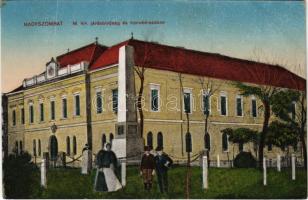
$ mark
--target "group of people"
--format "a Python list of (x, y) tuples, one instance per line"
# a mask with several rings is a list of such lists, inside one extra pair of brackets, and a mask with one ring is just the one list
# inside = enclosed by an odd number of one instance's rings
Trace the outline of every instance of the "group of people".
[(173, 163), (172, 159), (165, 153), (163, 152), (163, 148), (159, 146), (155, 149), (156, 153), (152, 151), (151, 147), (147, 146), (145, 146), (144, 151), (144, 153), (141, 160), (140, 169), (140, 174), (141, 174), (143, 178), (144, 188), (147, 190), (151, 190), (153, 182), (153, 177), (156, 171), (159, 188), (161, 193), (168, 192), (168, 170), (171, 166)]
[[(142, 177), (144, 185), (144, 189), (148, 191), (152, 189), (153, 183), (153, 177), (156, 172), (159, 188), (161, 193), (168, 192), (168, 170), (173, 163), (172, 159), (165, 153), (163, 152), (163, 148), (159, 146), (153, 151), (151, 147), (145, 145), (144, 149), (144, 153), (141, 159), (140, 170), (140, 174)], [(117, 158), (115, 154), (111, 149), (111, 143), (106, 143), (105, 148), (99, 151), (96, 156), (96, 162), (97, 170), (94, 183), (94, 189), (101, 192), (110, 191), (114, 191), (119, 190), (122, 186), (119, 180), (119, 172), (120, 166), (118, 162)]]

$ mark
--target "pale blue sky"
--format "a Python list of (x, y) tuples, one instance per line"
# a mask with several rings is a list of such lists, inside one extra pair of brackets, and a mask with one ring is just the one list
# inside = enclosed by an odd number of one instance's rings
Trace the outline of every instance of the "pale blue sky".
[[(305, 11), (304, 2), (298, 1), (293, 2), (283, 1), (259, 1), (172, 1), (167, 3), (163, 1), (90, 1), (9, 1), (2, 9), (2, 84), (3, 91), (7, 92), (19, 86), (24, 78), (30, 77), (43, 71), (46, 63), (50, 58), (66, 52), (67, 48), (74, 49), (94, 41), (94, 37), (99, 37), (99, 42), (108, 46), (128, 39), (133, 31), (134, 37), (143, 40), (152, 40), (171, 45), (204, 51), (213, 52), (246, 59), (255, 59), (255, 51), (262, 61), (270, 61), (285, 65), (293, 71), (295, 65), (305, 66)], [(167, 22), (163, 25), (138, 25), (116, 26), (72, 26), (72, 20), (81, 21), (100, 21), (161, 20)], [(52, 21), (59, 20), (63, 21), (63, 26), (57, 27), (25, 27), (23, 22), (40, 21)]]

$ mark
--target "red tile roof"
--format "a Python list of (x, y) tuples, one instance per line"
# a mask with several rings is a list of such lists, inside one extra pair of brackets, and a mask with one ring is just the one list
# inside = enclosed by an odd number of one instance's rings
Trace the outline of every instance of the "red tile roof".
[(87, 45), (69, 52), (65, 54), (61, 55), (57, 57), (57, 62), (59, 63), (60, 67), (65, 67), (68, 65), (73, 65), (77, 63), (79, 63), (83, 61), (88, 61), (91, 65), (94, 60), (95, 60), (101, 55), (103, 51), (107, 49), (108, 48), (99, 44), (94, 43)]
[(91, 70), (106, 67), (106, 66), (118, 63), (119, 47), (126, 45), (130, 45), (134, 47), (135, 53), (135, 64), (138, 66), (145, 66), (151, 68), (204, 76), (234, 81), (246, 82), (250, 83), (275, 86), (300, 90), (305, 90), (306, 86), (306, 80), (300, 77), (280, 66), (276, 65), (272, 65), (234, 58), (218, 54), (208, 53), (154, 43), (136, 40), (128, 40), (111, 47), (110, 47), (101, 54), (98, 58), (90, 67)]

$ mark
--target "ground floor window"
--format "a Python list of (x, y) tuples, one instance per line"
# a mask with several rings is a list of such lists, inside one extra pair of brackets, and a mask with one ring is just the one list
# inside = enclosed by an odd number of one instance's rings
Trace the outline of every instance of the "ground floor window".
[(102, 136), (102, 148), (103, 150), (106, 143), (106, 135), (104, 133)]
[(158, 147), (162, 147), (163, 149), (163, 136), (162, 132), (158, 132), (157, 137), (157, 145)]
[(223, 151), (228, 151), (228, 137), (227, 133), (223, 133), (222, 138), (222, 147)]
[(77, 153), (77, 145), (76, 136), (74, 136), (73, 139), (73, 155), (76, 155)]
[(33, 140), (33, 156), (37, 156), (36, 147), (36, 140)]
[(67, 155), (70, 155), (70, 140), (69, 136), (67, 136), (66, 141), (66, 151)]
[(153, 148), (153, 136), (152, 132), (148, 132), (147, 137), (147, 146), (150, 146), (148, 147)]
[(41, 156), (41, 142), (42, 141), (38, 140), (38, 156)]

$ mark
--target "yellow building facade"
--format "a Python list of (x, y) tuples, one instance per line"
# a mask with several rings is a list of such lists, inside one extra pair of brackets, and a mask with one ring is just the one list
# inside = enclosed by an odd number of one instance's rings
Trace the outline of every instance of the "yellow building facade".
[[(75, 56), (82, 58), (76, 63), (70, 63), (61, 67), (61, 59), (53, 60), (46, 64), (46, 71), (42, 74), (29, 79), (25, 79), (22, 87), (7, 94), (8, 100), (8, 153), (15, 151), (27, 151), (37, 159), (42, 158), (44, 152), (51, 154), (54, 142), (52, 138), (56, 138), (57, 152), (66, 152), (69, 160), (80, 156), (86, 143), (90, 144), (94, 153), (98, 152), (106, 142), (111, 142), (119, 137), (117, 128), (118, 118), (121, 114), (116, 110), (118, 103), (124, 94), (118, 93), (119, 81), (119, 62), (93, 69), (91, 65), (96, 62), (93, 57), (87, 59), (77, 54), (89, 46), (67, 53), (67, 56)], [(260, 100), (252, 96), (248, 97), (241, 96), (240, 92), (234, 85), (234, 80), (226, 80), (219, 78), (161, 69), (154, 66), (145, 68), (144, 77), (144, 85), (142, 106), (144, 115), (144, 121), (143, 140), (145, 145), (149, 145), (154, 148), (159, 145), (164, 146), (164, 151), (170, 155), (175, 161), (186, 160), (185, 143), (185, 135), (187, 131), (187, 116), (185, 110), (184, 93), (189, 95), (190, 106), (189, 119), (189, 130), (192, 141), (192, 155), (196, 155), (206, 148), (205, 131), (205, 116), (203, 112), (204, 103), (203, 98), (206, 92), (199, 80), (210, 82), (215, 91), (209, 101), (210, 114), (208, 120), (208, 129), (210, 144), (210, 159), (214, 160), (219, 156), (221, 160), (232, 160), (239, 151), (239, 146), (228, 142), (227, 146), (223, 146), (224, 137), (222, 131), (226, 128), (238, 128), (243, 127), (261, 131), (263, 121), (263, 112), (260, 108), (262, 104)], [(265, 149), (265, 155), (271, 158), (275, 158), (277, 153), (283, 153), (276, 146), (271, 150)], [(134, 70), (135, 97), (140, 89), (140, 80), (138, 73)], [(104, 56), (105, 60), (110, 59), (106, 54), (115, 47), (106, 48), (102, 47), (102, 53), (96, 59)], [(253, 144), (244, 144), (243, 150), (255, 153)], [(153, 102), (153, 93), (158, 101)], [(99, 44), (95, 43), (93, 48), (98, 48)], [(121, 44), (116, 50), (118, 55)]]

